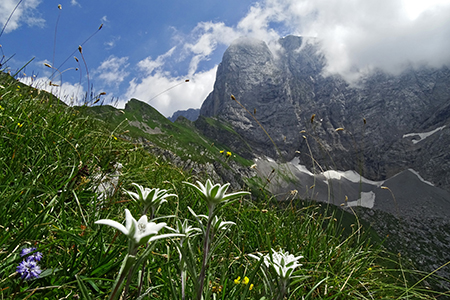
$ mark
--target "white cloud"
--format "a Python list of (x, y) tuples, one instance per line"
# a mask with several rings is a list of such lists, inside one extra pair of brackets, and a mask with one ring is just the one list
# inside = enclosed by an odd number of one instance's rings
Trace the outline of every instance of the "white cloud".
[(122, 57), (120, 58), (112, 55), (105, 59), (101, 64), (94, 72), (94, 76), (102, 81), (105, 85), (110, 86), (116, 86), (120, 85), (123, 81), (130, 73), (126, 70), (129, 65), (127, 62), (129, 57)]
[(307, 37), (309, 41), (317, 42), (328, 63), (324, 74), (340, 74), (350, 81), (377, 69), (397, 74), (409, 67), (416, 67), (426, 64), (435, 67), (450, 63), (450, 0), (366, 0), (362, 1), (342, 0), (263, 0), (253, 4), (243, 18), (235, 25), (229, 26), (221, 22), (200, 22), (189, 34), (183, 34), (175, 29), (171, 40), (178, 45), (155, 59), (148, 57), (138, 63), (137, 68), (145, 74), (130, 81), (125, 97), (130, 98), (134, 97), (147, 102), (160, 93), (184, 81), (184, 77), (171, 75), (166, 68), (168, 62), (188, 60), (189, 66), (185, 74), (192, 82), (171, 89), (152, 100), (150, 104), (168, 117), (176, 110), (199, 107), (213, 87), (216, 67), (200, 73), (200, 63), (211, 59), (219, 46), (227, 46), (234, 40), (241, 36), (247, 36), (265, 41), (276, 55), (279, 47), (276, 41), (281, 37), (290, 34)]
[(115, 47), (117, 42), (121, 39), (121, 36), (113, 36), (111, 40), (107, 42), (103, 43), (108, 47), (108, 51), (109, 50)]
[(145, 72), (147, 75), (151, 74), (154, 70), (159, 68), (163, 66), (167, 58), (168, 59), (172, 55), (176, 48), (175, 46), (168, 51), (162, 55), (158, 56), (156, 60), (152, 60), (150, 56), (139, 62), (137, 65), (140, 70)]
[(322, 42), (322, 50), (328, 60), (328, 72), (342, 74), (348, 78), (353, 78), (361, 72), (366, 73), (378, 68), (396, 74), (411, 66), (415, 67), (425, 63), (437, 67), (450, 62), (450, 54), (447, 50), (450, 46), (450, 2), (437, 8), (431, 6), (424, 10), (416, 18), (412, 19), (400, 0), (385, 0), (352, 2), (346, 1), (332, 1), (318, 0), (307, 10), (294, 10), (300, 20), (302, 16), (315, 14), (315, 18), (308, 23), (302, 24), (303, 34), (316, 37)]
[(238, 23), (237, 28), (240, 35), (247, 36), (269, 42), (279, 38), (280, 34), (278, 33), (272, 28), (270, 26), (272, 22), (278, 22), (283, 21), (286, 17), (283, 12), (284, 6), (277, 3), (272, 3), (272, 1), (266, 1), (265, 6), (258, 3), (251, 7), (247, 15)]
[(278, 35), (293, 34), (314, 37), (316, 41), (320, 41), (322, 51), (328, 60), (327, 73), (340, 73), (348, 79), (353, 79), (362, 73), (366, 73), (378, 68), (388, 72), (397, 74), (409, 67), (415, 67), (425, 64), (435, 67), (450, 63), (450, 0), (432, 0), (428, 1), (410, 0), (370, 0), (360, 1), (338, 0), (267, 0), (262, 2), (254, 4), (247, 15), (240, 21), (237, 27), (238, 32), (250, 34), (267, 42), (277, 39)]
[(31, 86), (35, 88), (49, 92), (53, 94), (67, 104), (74, 105), (78, 105), (83, 104), (84, 97), (86, 92), (83, 87), (80, 83), (72, 84), (67, 82), (63, 82), (61, 86), (60, 81), (52, 81), (47, 77), (23, 77), (18, 79), (23, 83)]
[[(160, 70), (157, 70), (150, 74), (139, 80), (135, 78), (130, 83), (125, 96), (126, 99), (135, 98), (145, 102), (156, 108), (159, 112), (166, 116), (171, 116), (176, 110), (184, 110), (190, 108), (199, 108), (204, 100), (213, 88), (217, 66), (210, 70), (202, 72), (197, 72), (188, 78), (182, 77), (173, 77), (169, 74)], [(189, 78), (189, 82), (184, 81)]]
[[(0, 0), (0, 25), (2, 29), (5, 25), (7, 21), (8, 23), (6, 27), (4, 33), (8, 33), (13, 31), (20, 27), (25, 22), (28, 26), (32, 26), (43, 27), (45, 24), (45, 20), (38, 15), (37, 8), (41, 1), (39, 0), (24, 0), (21, 4), (17, 6), (19, 0)], [(8, 22), (8, 18), (11, 17)], [(17, 9), (14, 11), (15, 7)]]
[(197, 25), (193, 30), (190, 38), (194, 42), (188, 42), (184, 44), (184, 50), (193, 55), (190, 62), (188, 74), (193, 75), (196, 71), (201, 60), (207, 60), (219, 44), (223, 44), (228, 45), (239, 36), (235, 29), (228, 27), (223, 23), (203, 22)]
[(235, 27), (229, 27), (221, 23), (206, 22), (198, 24), (191, 34), (191, 41), (185, 43), (184, 48), (192, 55), (189, 74), (193, 74), (202, 60), (207, 60), (220, 43), (226, 45), (239, 36), (248, 36), (266, 41), (274, 51), (277, 47), (276, 42), (282, 35), (293, 34), (314, 37), (314, 41), (320, 41), (322, 51), (328, 60), (327, 73), (340, 73), (350, 80), (378, 68), (391, 73), (398, 74), (408, 67), (415, 67), (425, 64), (435, 67), (450, 63), (450, 0), (432, 0), (428, 1), (410, 0), (370, 0), (360, 1), (338, 0), (265, 0), (252, 5), (245, 17), (241, 19)]

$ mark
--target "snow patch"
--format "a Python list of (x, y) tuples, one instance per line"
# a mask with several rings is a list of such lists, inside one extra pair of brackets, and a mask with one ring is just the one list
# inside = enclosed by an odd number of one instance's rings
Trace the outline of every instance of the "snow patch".
[(300, 164), (300, 161), (298, 157), (296, 157), (291, 161), (289, 162), (291, 165), (301, 172), (311, 176), (313, 176), (313, 173), (310, 172), (306, 167), (306, 166)]
[(425, 139), (438, 131), (439, 131), (445, 128), (446, 126), (445, 124), (444, 126), (436, 128), (437, 129), (428, 132), (422, 133), (411, 133), (403, 135), (403, 138), (414, 136), (419, 136), (419, 140), (413, 139), (411, 140), (413, 144), (415, 144)]
[[(317, 175), (322, 175), (327, 179), (323, 181), (327, 184), (329, 180), (333, 179), (337, 180), (346, 179), (354, 183), (358, 183), (361, 182), (373, 185), (380, 187), (384, 184), (384, 181), (374, 181), (367, 179), (363, 177), (355, 171), (353, 170), (348, 171), (344, 171), (328, 170)], [(315, 175), (307, 169), (306, 166), (300, 164), (300, 159), (296, 157), (289, 163), (301, 172), (311, 176)]]
[(412, 169), (407, 169), (411, 172), (416, 175), (419, 179), (420, 180), (425, 183), (431, 186), (434, 186), (434, 184), (430, 182), (425, 180), (420, 176), (418, 172)]
[(347, 202), (347, 206), (352, 206), (352, 207), (356, 206), (370, 208), (372, 209), (374, 207), (375, 201), (375, 193), (372, 191), (368, 191), (370, 192), (361, 192), (361, 198), (355, 201), (351, 201)]
[(361, 182), (377, 186), (381, 186), (384, 182), (385, 181), (374, 181), (367, 179), (363, 177), (355, 171), (352, 170), (348, 171), (341, 171), (329, 170), (322, 173), (327, 179), (326, 181), (323, 181), (328, 184), (328, 180), (333, 179), (340, 180), (344, 178), (354, 183), (358, 183)]

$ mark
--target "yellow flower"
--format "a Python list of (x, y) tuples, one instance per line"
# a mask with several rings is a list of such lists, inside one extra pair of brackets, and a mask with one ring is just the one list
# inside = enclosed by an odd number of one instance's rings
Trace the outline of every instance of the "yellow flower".
[(249, 278), (245, 276), (242, 282), (245, 286), (246, 285), (249, 283)]
[(0, 104), (0, 110), (4, 110), (4, 109)]
[(230, 157), (232, 154), (229, 150), (226, 154), (226, 157)]
[(220, 150), (220, 154), (223, 154), (224, 152), (224, 150)]
[(249, 289), (250, 290), (252, 290), (254, 286), (254, 284), (250, 284)]
[(241, 280), (240, 282), (241, 277), (239, 275), (238, 278), (237, 277), (234, 281), (235, 284), (240, 284)]
[(215, 285), (212, 287), (212, 292), (215, 293), (219, 293), (222, 291), (222, 287), (220, 284), (219, 286)]
[(157, 272), (160, 273), (161, 273), (162, 269), (160, 268), (158, 268)]
[(17, 124), (18, 127), (22, 127), (23, 126), (23, 122), (22, 124), (20, 123)]

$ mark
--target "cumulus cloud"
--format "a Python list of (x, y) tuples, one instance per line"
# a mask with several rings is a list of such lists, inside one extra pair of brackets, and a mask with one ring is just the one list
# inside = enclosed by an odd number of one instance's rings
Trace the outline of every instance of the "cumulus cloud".
[(370, 0), (360, 1), (338, 0), (268, 0), (254, 4), (247, 15), (240, 21), (236, 29), (240, 32), (252, 34), (256, 37), (260, 37), (268, 43), (286, 34), (294, 34), (309, 37), (313, 37), (315, 42), (319, 41), (321, 49), (328, 61), (326, 73), (338, 73), (350, 80), (377, 69), (381, 69), (387, 72), (397, 74), (409, 67), (416, 67), (426, 64), (436, 68), (450, 63), (450, 1), (444, 0), (417, 1), (413, 0)]
[(41, 1), (39, 0), (24, 0), (21, 4), (17, 6), (19, 0), (2, 0), (0, 3), (0, 25), (2, 29), (7, 22), (4, 33), (8, 33), (13, 31), (20, 27), (24, 23), (30, 26), (44, 27), (46, 21), (40, 17), (36, 9)]
[(220, 46), (228, 46), (234, 40), (241, 36), (247, 36), (265, 41), (276, 55), (279, 48), (278, 39), (289, 34), (300, 35), (317, 44), (327, 60), (327, 64), (324, 75), (331, 74), (342, 74), (349, 82), (378, 69), (398, 75), (407, 68), (425, 65), (437, 67), (450, 63), (450, 0), (366, 0), (362, 1), (342, 0), (262, 0), (252, 4), (244, 17), (234, 25), (227, 25), (222, 22), (199, 22), (191, 32), (184, 34), (176, 30), (172, 40), (178, 45), (155, 59), (148, 57), (136, 64), (141, 76), (131, 80), (125, 96), (129, 98), (134, 97), (144, 101), (148, 101), (163, 91), (185, 80), (180, 76), (173, 76), (165, 68), (168, 60), (187, 60), (189, 65), (185, 75), (192, 81), (168, 91), (148, 102), (166, 116), (171, 115), (175, 110), (199, 107), (213, 87), (216, 68), (204, 71), (200, 68), (201, 62), (210, 60)]
[(67, 104), (74, 105), (79, 105), (83, 104), (84, 98), (86, 92), (83, 86), (79, 83), (72, 84), (67, 82), (62, 82), (62, 84), (58, 81), (52, 81), (47, 77), (43, 77), (25, 76), (18, 79), (23, 83), (29, 85), (40, 90), (43, 90), (51, 93), (63, 101)]
[(192, 55), (188, 74), (194, 74), (202, 60), (208, 60), (219, 44), (228, 45), (239, 36), (247, 36), (266, 41), (273, 51), (277, 49), (277, 41), (280, 37), (290, 34), (312, 37), (315, 42), (320, 42), (321, 50), (328, 60), (326, 73), (338, 73), (350, 80), (377, 69), (397, 74), (409, 67), (416, 67), (427, 64), (433, 67), (439, 67), (450, 62), (450, 0), (417, 1), (413, 0), (370, 0), (360, 1), (338, 0), (267, 0), (254, 3), (246, 15), (234, 26), (227, 26), (223, 23), (205, 22), (199, 23), (185, 40), (184, 49)]
[(190, 62), (188, 75), (191, 75), (195, 73), (201, 60), (207, 60), (219, 44), (229, 45), (234, 40), (239, 37), (239, 33), (235, 29), (228, 27), (223, 23), (200, 22), (193, 30), (189, 39), (193, 41), (184, 44), (184, 50), (193, 55)]
[[(331, 73), (339, 73), (350, 78), (356, 76), (360, 73), (366, 73), (378, 68), (396, 74), (409, 67), (416, 67), (425, 64), (435, 67), (439, 67), (450, 62), (450, 52), (446, 50), (450, 47), (450, 3), (444, 4), (438, 4), (424, 8), (422, 12), (413, 16), (408, 11), (405, 3), (399, 0), (355, 1), (332, 1), (316, 0), (313, 6), (305, 7), (292, 11), (297, 19), (301, 34), (308, 36), (315, 36), (320, 40), (322, 50), (328, 60), (328, 66), (327, 71)], [(301, 17), (315, 15), (306, 23), (302, 22)]]
[[(215, 79), (215, 74), (217, 70), (217, 66), (209, 70), (201, 72), (197, 72), (188, 78), (182, 77), (173, 77), (168, 73), (161, 70), (157, 70), (140, 79), (134, 79), (129, 83), (129, 87), (125, 95), (126, 99), (135, 98), (146, 102), (156, 108), (159, 112), (167, 117), (172, 115), (176, 110), (184, 110), (190, 108), (199, 108), (203, 101), (212, 90)], [(189, 78), (189, 82), (185, 81)]]
[(129, 57), (122, 57), (120, 58), (112, 55), (105, 59), (101, 64), (94, 72), (94, 76), (102, 81), (103, 84), (107, 86), (119, 86), (130, 73), (126, 70), (129, 65), (127, 62)]
[(176, 47), (174, 47), (162, 55), (158, 56), (156, 60), (152, 60), (150, 56), (140, 61), (137, 65), (138, 68), (146, 74), (148, 75), (152, 73), (157, 69), (163, 66), (166, 60), (167, 59), (172, 56), (173, 52), (175, 51)]

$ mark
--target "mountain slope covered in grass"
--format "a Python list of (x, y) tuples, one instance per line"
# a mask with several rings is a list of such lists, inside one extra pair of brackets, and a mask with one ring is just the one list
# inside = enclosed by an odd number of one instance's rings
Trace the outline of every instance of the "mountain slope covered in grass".
[[(148, 150), (148, 141), (164, 151), (166, 147), (182, 158), (229, 165), (241, 163), (238, 157), (225, 157), (219, 152), (227, 147), (194, 134), (195, 130), (189, 122), (172, 124), (135, 99), (122, 112), (112, 107), (69, 107), (48, 94), (18, 83), (15, 79), (2, 74), (0, 78), (0, 235), (0, 298), (5, 299), (113, 299), (114, 289), (123, 290), (127, 299), (183, 299), (195, 299), (198, 294), (198, 280), (204, 272), (205, 283), (199, 294), (205, 299), (273, 299), (287, 297), (291, 299), (433, 299), (442, 293), (426, 288), (434, 282), (434, 276), (410, 268), (404, 261), (383, 251), (379, 243), (372, 241), (370, 233), (357, 216), (329, 206), (312, 203), (292, 197), (281, 204), (261, 186), (252, 190), (252, 194), (240, 197), (231, 203), (217, 204), (217, 219), (206, 268), (199, 263), (205, 256), (204, 240), (207, 235), (201, 222), (210, 209), (204, 198), (185, 182), (205, 182), (209, 174), (195, 174)], [(167, 189), (173, 195), (155, 211), (156, 223), (167, 223), (160, 233), (172, 233), (183, 222), (199, 229), (198, 234), (181, 241), (180, 237), (161, 239), (139, 247), (130, 255), (127, 233), (131, 223), (125, 221), (126, 230), (116, 224), (124, 224), (126, 209), (137, 219), (142, 220), (142, 205), (123, 190), (138, 191), (133, 183), (149, 188)], [(276, 269), (266, 268), (266, 264), (249, 256), (273, 253), (287, 251), (297, 257), (300, 263), (287, 278), (281, 279)], [(139, 267), (132, 269), (123, 279), (124, 285), (116, 288), (115, 279), (131, 255)], [(109, 219), (119, 230), (94, 222)]]

